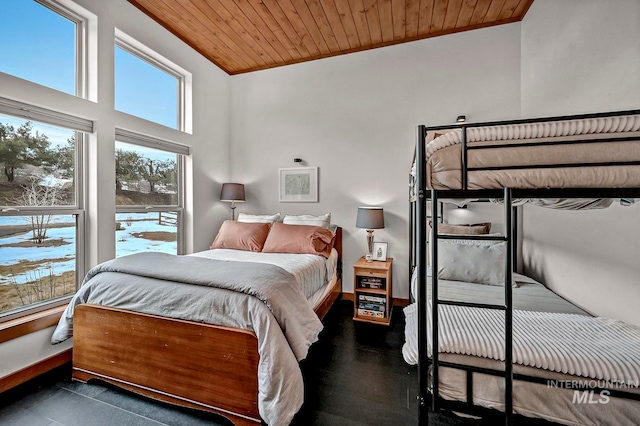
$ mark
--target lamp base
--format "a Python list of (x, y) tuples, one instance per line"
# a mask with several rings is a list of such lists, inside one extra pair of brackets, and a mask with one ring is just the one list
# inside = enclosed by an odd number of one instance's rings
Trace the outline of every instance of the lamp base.
[(367, 229), (367, 241), (368, 251), (365, 257), (366, 262), (373, 262), (373, 239), (374, 241), (373, 232), (375, 232), (371, 229)]

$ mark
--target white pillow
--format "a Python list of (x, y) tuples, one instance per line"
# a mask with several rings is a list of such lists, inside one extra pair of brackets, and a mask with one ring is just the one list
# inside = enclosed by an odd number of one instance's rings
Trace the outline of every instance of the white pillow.
[(502, 241), (460, 240), (444, 240), (439, 240), (438, 249), (438, 277), (445, 280), (469, 282), (491, 285), (503, 286), (505, 282), (505, 253), (506, 243)]
[(297, 225), (305, 225), (320, 226), (326, 228), (330, 228), (331, 218), (331, 212), (326, 214), (317, 216), (313, 215), (285, 215), (283, 222), (284, 224)]
[(239, 213), (237, 221), (239, 222), (252, 223), (269, 223), (280, 222), (281, 215), (279, 212), (271, 215), (256, 215), (243, 213)]

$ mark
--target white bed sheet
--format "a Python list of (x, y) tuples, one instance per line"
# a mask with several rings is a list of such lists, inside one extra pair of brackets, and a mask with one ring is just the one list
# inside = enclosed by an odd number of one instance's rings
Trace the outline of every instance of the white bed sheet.
[(294, 276), (307, 300), (311, 300), (318, 291), (332, 281), (337, 270), (338, 252), (333, 248), (328, 259), (318, 255), (307, 254), (264, 253), (227, 249), (214, 249), (191, 254), (190, 256), (195, 256), (226, 261), (251, 262), (266, 263), (278, 266), (290, 273)]

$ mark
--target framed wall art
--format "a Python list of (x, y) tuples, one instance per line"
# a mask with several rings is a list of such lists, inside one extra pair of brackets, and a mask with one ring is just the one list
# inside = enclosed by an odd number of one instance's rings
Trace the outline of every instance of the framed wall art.
[(300, 167), (296, 168), (279, 168), (279, 202), (318, 202), (318, 167)]

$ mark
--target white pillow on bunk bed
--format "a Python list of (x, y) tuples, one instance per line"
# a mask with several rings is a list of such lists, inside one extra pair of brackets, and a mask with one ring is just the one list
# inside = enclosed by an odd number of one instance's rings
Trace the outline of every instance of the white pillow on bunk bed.
[[(440, 240), (438, 246), (438, 277), (445, 280), (469, 282), (490, 285), (503, 286), (505, 282), (505, 253), (506, 243), (502, 241), (462, 240)], [(514, 280), (513, 285), (517, 286)]]

